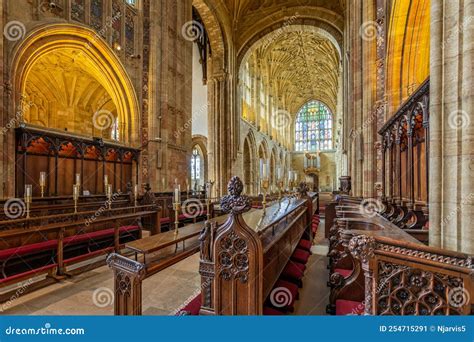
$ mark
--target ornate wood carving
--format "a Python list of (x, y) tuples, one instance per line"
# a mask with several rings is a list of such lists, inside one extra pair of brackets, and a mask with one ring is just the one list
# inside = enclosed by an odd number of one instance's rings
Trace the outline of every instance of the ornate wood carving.
[(142, 315), (142, 281), (145, 276), (145, 265), (122, 256), (120, 254), (112, 253), (107, 258), (107, 263), (114, 271), (115, 280), (114, 287), (115, 298), (114, 302), (115, 307), (114, 311), (116, 315)]

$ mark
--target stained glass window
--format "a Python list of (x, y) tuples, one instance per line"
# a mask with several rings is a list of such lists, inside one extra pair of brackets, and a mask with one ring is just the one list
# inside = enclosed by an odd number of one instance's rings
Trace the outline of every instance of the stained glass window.
[(333, 127), (332, 114), (328, 107), (324, 103), (317, 101), (310, 101), (303, 106), (298, 113), (295, 125), (295, 150), (298, 152), (310, 152), (333, 149), (333, 142), (332, 129)]
[(198, 187), (200, 184), (201, 186), (201, 157), (198, 149), (194, 148), (192, 153), (191, 162), (191, 177), (193, 186), (196, 191)]

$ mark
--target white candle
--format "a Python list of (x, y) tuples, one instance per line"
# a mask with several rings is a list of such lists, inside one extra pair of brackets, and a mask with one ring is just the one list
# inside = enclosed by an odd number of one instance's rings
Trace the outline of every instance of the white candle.
[(73, 198), (76, 202), (79, 198), (79, 186), (77, 185), (73, 185)]
[(277, 175), (278, 181), (282, 181), (283, 177), (283, 170), (281, 166), (280, 165), (277, 169)]
[(135, 184), (134, 189), (134, 196), (136, 200), (138, 197), (138, 191), (139, 193), (138, 188), (138, 184)]
[(28, 184), (26, 185), (25, 186), (25, 197), (27, 198), (31, 198), (32, 196), (32, 185)]
[(77, 173), (75, 178), (76, 180), (76, 185), (81, 185), (81, 174), (79, 173)]
[(174, 203), (180, 203), (180, 186), (178, 183), (175, 188), (174, 195)]
[(44, 187), (46, 184), (46, 172), (40, 172), (40, 186)]
[(290, 183), (293, 179), (293, 171), (289, 170), (291, 171), (288, 171), (288, 180)]
[(104, 175), (104, 183), (106, 189), (108, 185), (108, 175)]

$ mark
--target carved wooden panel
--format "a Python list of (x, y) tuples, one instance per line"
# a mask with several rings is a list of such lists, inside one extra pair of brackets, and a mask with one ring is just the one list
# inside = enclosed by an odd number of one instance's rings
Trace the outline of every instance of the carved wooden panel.
[(460, 315), (464, 307), (467, 303), (463, 297), (464, 290), (464, 283), (462, 278), (445, 274), (410, 267), (406, 265), (396, 264), (384, 261), (380, 261), (378, 265), (378, 275), (376, 285), (376, 301), (377, 309), (376, 313), (380, 315)]

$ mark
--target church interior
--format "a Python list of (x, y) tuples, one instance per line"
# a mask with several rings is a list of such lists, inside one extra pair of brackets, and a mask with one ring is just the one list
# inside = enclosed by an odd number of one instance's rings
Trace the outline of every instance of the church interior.
[(474, 116), (474, 0), (50, 0), (4, 0), (0, 2), (0, 22), (4, 30), (0, 50), (1, 123), (0, 196), (0, 311), (2, 315), (131, 315), (139, 316), (288, 315), (474, 315)]

